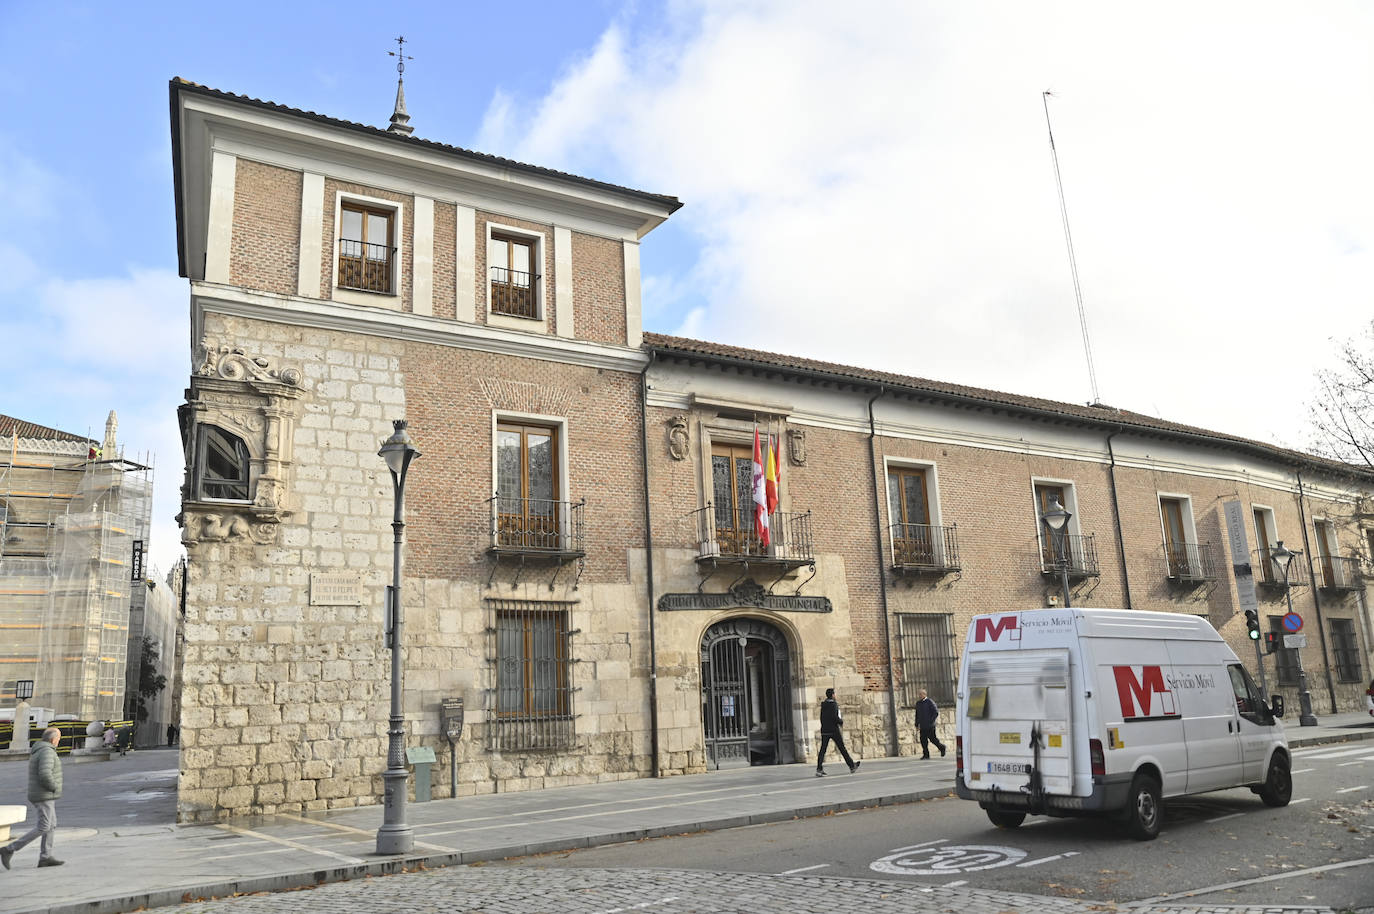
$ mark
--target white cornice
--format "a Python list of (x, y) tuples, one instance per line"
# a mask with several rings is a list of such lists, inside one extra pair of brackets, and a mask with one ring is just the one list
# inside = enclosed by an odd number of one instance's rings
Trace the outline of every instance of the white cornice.
[(558, 337), (512, 331), (428, 316), (328, 301), (244, 290), (239, 287), (192, 281), (192, 345), (200, 343), (204, 333), (204, 314), (210, 312), (311, 328), (364, 334), (409, 342), (425, 343), (607, 370), (639, 373), (647, 363), (647, 356), (638, 350)]

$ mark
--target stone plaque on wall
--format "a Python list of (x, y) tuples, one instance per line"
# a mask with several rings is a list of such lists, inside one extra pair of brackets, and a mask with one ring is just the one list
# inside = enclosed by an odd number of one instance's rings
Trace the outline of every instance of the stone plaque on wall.
[(360, 606), (363, 602), (361, 576), (357, 573), (348, 573), (312, 572), (310, 576), (310, 606), (333, 605)]

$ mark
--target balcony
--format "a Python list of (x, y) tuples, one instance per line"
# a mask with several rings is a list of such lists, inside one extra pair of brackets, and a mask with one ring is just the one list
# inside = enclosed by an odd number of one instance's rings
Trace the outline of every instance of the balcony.
[(720, 512), (709, 504), (693, 512), (696, 525), (698, 548), (697, 563), (763, 565), (783, 568), (793, 568), (815, 564), (811, 512), (800, 513), (776, 511), (770, 517), (770, 541), (766, 546), (755, 531), (751, 512), (732, 512), (727, 508)]
[[(1251, 568), (1254, 582), (1260, 587), (1282, 592), (1285, 588), (1285, 578), (1278, 564), (1272, 560), (1274, 548), (1254, 550), (1251, 556)], [(1303, 586), (1309, 583), (1305, 560), (1296, 557), (1289, 565), (1287, 575), (1287, 587)]]
[(507, 497), (499, 495), (489, 500), (491, 514), (490, 539), (487, 551), (498, 556), (504, 555), (545, 557), (562, 560), (579, 559), (585, 557), (585, 500), (578, 502), (533, 498)]
[(944, 574), (961, 570), (956, 525), (942, 526), (919, 524), (899, 524), (891, 524), (890, 531), (893, 553), (893, 568), (901, 573), (912, 574)]
[(1041, 554), (1041, 573), (1047, 575), (1059, 575), (1062, 562), (1070, 579), (1082, 579), (1101, 576), (1095, 541), (1095, 534), (1064, 534), (1063, 541), (1064, 556), (1055, 555), (1055, 544), (1053, 540), (1044, 542)]
[(537, 285), (540, 279), (539, 275), (526, 272), (516, 271), (494, 266), (491, 268), (491, 297), (490, 310), (494, 313), (538, 320), (537, 297)]
[(1327, 556), (1316, 556), (1314, 560), (1318, 586), (1324, 590), (1340, 592), (1351, 592), (1359, 589), (1359, 566), (1357, 557)]
[(1209, 543), (1167, 543), (1162, 546), (1164, 556), (1165, 576), (1173, 583), (1188, 585), (1195, 585), (1215, 581), (1217, 577), (1215, 553), (1215, 547)]
[(338, 284), (339, 288), (385, 293), (392, 292), (392, 266), (395, 250), (384, 245), (370, 244), (348, 239), (339, 239)]

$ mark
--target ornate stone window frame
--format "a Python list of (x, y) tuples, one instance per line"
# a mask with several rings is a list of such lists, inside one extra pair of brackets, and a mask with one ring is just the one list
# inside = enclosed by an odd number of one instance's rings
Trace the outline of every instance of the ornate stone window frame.
[[(186, 460), (186, 476), (182, 490), (182, 513), (177, 517), (183, 529), (182, 541), (190, 549), (204, 542), (245, 539), (262, 544), (276, 542), (279, 524), (295, 512), (290, 496), (294, 432), (300, 414), (303, 374), (299, 368), (279, 365), (274, 359), (248, 356), (244, 350), (225, 345), (213, 346), (207, 342), (199, 346), (195, 370), (179, 415)], [(248, 500), (203, 498), (199, 494), (199, 439), (206, 426), (214, 426), (243, 440), (249, 457)]]

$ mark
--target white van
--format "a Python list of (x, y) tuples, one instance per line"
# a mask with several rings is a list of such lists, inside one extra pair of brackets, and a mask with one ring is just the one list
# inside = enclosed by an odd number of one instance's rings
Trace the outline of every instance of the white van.
[(1162, 799), (1246, 785), (1269, 806), (1286, 806), (1292, 794), (1291, 761), (1282, 723), (1283, 697), (1265, 707), (1259, 690), (1228, 645), (1207, 621), (1191, 615), (1114, 609), (1072, 608), (1019, 611), (976, 616), (969, 627), (961, 664), (957, 709), (956, 790), (959, 797), (978, 801), (994, 825), (1014, 829), (1031, 813), (1053, 816), (1117, 815), (1136, 839), (1153, 839), (1161, 829)]

